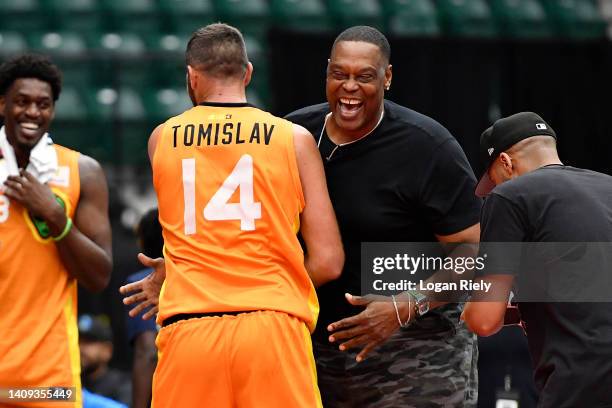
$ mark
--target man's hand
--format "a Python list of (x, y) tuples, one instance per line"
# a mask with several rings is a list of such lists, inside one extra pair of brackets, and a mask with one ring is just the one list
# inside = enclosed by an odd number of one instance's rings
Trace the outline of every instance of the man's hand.
[(48, 186), (39, 182), (34, 176), (22, 168), (19, 176), (8, 176), (4, 184), (6, 188), (5, 195), (18, 202), (28, 210), (33, 216), (40, 217), (48, 223), (53, 235), (58, 235), (65, 224), (65, 215), (64, 210), (56, 200), (52, 191)]
[(139, 252), (138, 259), (143, 265), (153, 268), (152, 272), (144, 278), (138, 281), (119, 287), (120, 294), (126, 295), (136, 292), (122, 299), (125, 305), (136, 304), (129, 312), (130, 317), (135, 317), (147, 308), (149, 308), (142, 316), (143, 321), (149, 319), (157, 314), (158, 310), (159, 296), (161, 288), (166, 276), (165, 263), (163, 258), (152, 259)]
[[(355, 361), (360, 362), (375, 348), (383, 343), (397, 331), (399, 324), (394, 305), (391, 299), (386, 297), (367, 295), (363, 297), (351, 295), (347, 293), (346, 298), (348, 302), (355, 306), (366, 306), (365, 310), (358, 314), (332, 323), (328, 327), (328, 331), (332, 332), (329, 338), (330, 343), (343, 341), (338, 348), (343, 351), (356, 347), (364, 346), (357, 356)], [(400, 309), (400, 316), (404, 316), (410, 306), (409, 302), (397, 302)]]

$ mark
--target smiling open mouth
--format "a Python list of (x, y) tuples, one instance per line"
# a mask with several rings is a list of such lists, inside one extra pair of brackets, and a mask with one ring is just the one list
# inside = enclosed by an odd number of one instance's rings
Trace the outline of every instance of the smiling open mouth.
[(20, 126), (25, 129), (30, 130), (38, 130), (39, 126), (39, 125), (34, 123), (30, 123), (24, 122), (26, 123), (21, 123)]
[(349, 98), (340, 98), (338, 101), (338, 105), (339, 111), (342, 116), (347, 118), (351, 118), (357, 115), (357, 114), (363, 106), (363, 102), (361, 100)]
[(37, 134), (38, 134), (40, 126), (38, 124), (30, 122), (23, 122), (19, 124), (22, 133), (27, 136), (33, 136)]

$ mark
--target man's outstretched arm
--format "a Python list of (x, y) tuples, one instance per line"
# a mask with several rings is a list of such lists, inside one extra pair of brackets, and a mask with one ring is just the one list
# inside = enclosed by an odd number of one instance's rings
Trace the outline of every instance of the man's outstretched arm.
[(300, 217), (301, 226), (300, 231), (306, 246), (305, 263), (306, 268), (315, 286), (317, 287), (340, 276), (344, 263), (344, 254), (338, 226), (327, 188), (324, 170), (319, 151), (312, 136), (305, 128), (294, 124), (294, 142), (299, 173), (305, 201), (305, 207)]

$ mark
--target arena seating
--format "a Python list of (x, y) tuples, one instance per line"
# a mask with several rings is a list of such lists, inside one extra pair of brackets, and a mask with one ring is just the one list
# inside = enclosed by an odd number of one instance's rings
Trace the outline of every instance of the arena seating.
[(256, 105), (266, 108), (272, 105), (269, 50), (270, 34), (285, 31), (304, 33), (335, 33), (347, 26), (359, 24), (373, 25), (385, 31), (391, 37), (431, 38), (436, 37), (537, 40), (558, 37), (579, 41), (605, 38), (607, 21), (612, 19), (612, 1), (606, 0), (267, 0), (0, 0), (0, 60), (28, 50), (50, 54), (64, 72), (65, 89), (57, 107), (57, 116), (52, 132), (56, 138), (104, 161), (139, 164), (147, 159), (141, 155), (145, 148), (146, 137), (155, 124), (191, 105), (184, 91), (184, 48), (191, 32), (198, 27), (216, 21), (223, 21), (237, 26), (243, 31), (255, 74), (249, 89), (249, 97)]

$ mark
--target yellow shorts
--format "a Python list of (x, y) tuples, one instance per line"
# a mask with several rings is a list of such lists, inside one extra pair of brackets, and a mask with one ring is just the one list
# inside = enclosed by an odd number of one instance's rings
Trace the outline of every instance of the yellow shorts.
[(301, 320), (281, 312), (269, 311), (257, 311), (234, 315), (194, 318), (173, 323), (161, 329), (156, 340), (158, 351), (158, 362), (153, 381), (153, 395), (152, 408), (198, 408), (203, 407), (226, 408), (275, 408), (305, 408), (322, 407), (317, 381), (310, 334), (306, 326)]

